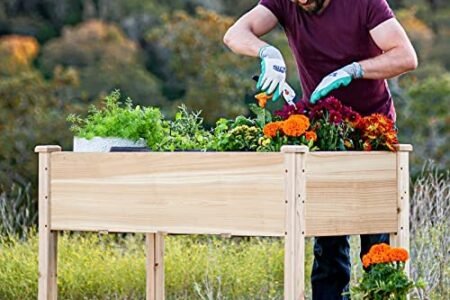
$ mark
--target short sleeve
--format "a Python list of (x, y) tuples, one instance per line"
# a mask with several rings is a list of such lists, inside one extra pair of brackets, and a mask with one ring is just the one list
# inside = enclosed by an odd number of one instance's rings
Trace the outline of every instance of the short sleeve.
[(280, 2), (288, 2), (290, 1), (282, 0), (260, 0), (259, 4), (262, 5), (270, 10), (276, 17), (281, 25), (284, 26), (285, 22), (285, 17), (284, 19), (285, 13), (285, 8), (283, 8), (283, 3)]
[(389, 19), (393, 18), (395, 16), (392, 10), (389, 6), (386, 0), (367, 0), (367, 16), (366, 25), (368, 30), (371, 30), (376, 27), (380, 24)]

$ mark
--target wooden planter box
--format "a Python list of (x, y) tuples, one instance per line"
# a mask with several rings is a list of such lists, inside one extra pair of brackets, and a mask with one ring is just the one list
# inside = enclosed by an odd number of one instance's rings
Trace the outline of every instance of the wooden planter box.
[(218, 234), (248, 236), (277, 236), (285, 238), (285, 266), (284, 289), (286, 300), (304, 299), (304, 271), (305, 237), (377, 233), (391, 233), (391, 245), (409, 248), (409, 176), (408, 156), (413, 147), (409, 145), (398, 145), (398, 152), (309, 152), (306, 146), (285, 146), (280, 153), (194, 152), (154, 153), (85, 153), (61, 152), (60, 146), (39, 146), (34, 150), (39, 153), (39, 299), (57, 299), (56, 273), (57, 232), (63, 230), (121, 232), (141, 232), (147, 234), (147, 299), (164, 299), (164, 235), (173, 233), (182, 234)]

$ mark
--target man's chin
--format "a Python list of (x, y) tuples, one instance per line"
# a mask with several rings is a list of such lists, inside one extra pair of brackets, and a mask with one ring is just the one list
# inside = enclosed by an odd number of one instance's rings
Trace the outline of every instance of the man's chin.
[(299, 2), (298, 4), (302, 10), (306, 11), (308, 13), (315, 14), (319, 12), (323, 8), (324, 0), (317, 0), (305, 5), (301, 5)]

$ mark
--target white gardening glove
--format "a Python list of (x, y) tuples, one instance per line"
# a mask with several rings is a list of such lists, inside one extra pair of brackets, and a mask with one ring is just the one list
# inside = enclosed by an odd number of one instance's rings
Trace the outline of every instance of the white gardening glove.
[(363, 70), (360, 64), (356, 62), (354, 62), (328, 75), (321, 81), (312, 94), (310, 99), (310, 103), (315, 104), (319, 100), (327, 95), (332, 91), (343, 86), (348, 86), (354, 78), (355, 79), (362, 78), (364, 74)]
[(286, 65), (282, 55), (280, 51), (276, 48), (272, 46), (263, 46), (259, 51), (259, 56), (261, 59), (261, 74), (258, 81), (256, 88), (264, 92), (268, 95), (274, 94), (272, 100), (275, 101), (282, 95), (282, 89), (284, 85), (286, 78)]

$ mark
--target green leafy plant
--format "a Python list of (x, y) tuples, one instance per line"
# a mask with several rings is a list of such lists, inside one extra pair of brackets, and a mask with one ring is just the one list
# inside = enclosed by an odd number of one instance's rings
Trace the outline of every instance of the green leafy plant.
[(212, 134), (203, 127), (203, 118), (200, 117), (201, 111), (193, 112), (195, 111), (189, 111), (185, 105), (181, 105), (178, 112), (177, 112), (173, 121), (169, 120), (164, 122), (165, 134), (159, 145), (159, 149), (163, 151), (172, 151), (179, 150), (183, 151), (188, 150), (195, 150), (204, 151), (210, 148), (210, 144), (212, 139)]
[(142, 138), (146, 140), (148, 146), (153, 149), (156, 149), (164, 134), (163, 123), (163, 116), (158, 108), (133, 106), (132, 100), (128, 97), (124, 104), (120, 101), (120, 91), (114, 91), (104, 99), (104, 107), (98, 108), (92, 105), (89, 109), (88, 114), (84, 119), (78, 115), (71, 114), (67, 117), (67, 121), (72, 123), (71, 130), (76, 136), (90, 139), (94, 137), (115, 137), (128, 139), (136, 141)]
[(211, 147), (217, 151), (256, 151), (258, 147), (258, 142), (262, 135), (262, 130), (256, 123), (254, 120), (241, 116), (239, 116), (234, 120), (219, 119), (214, 130), (214, 138)]

